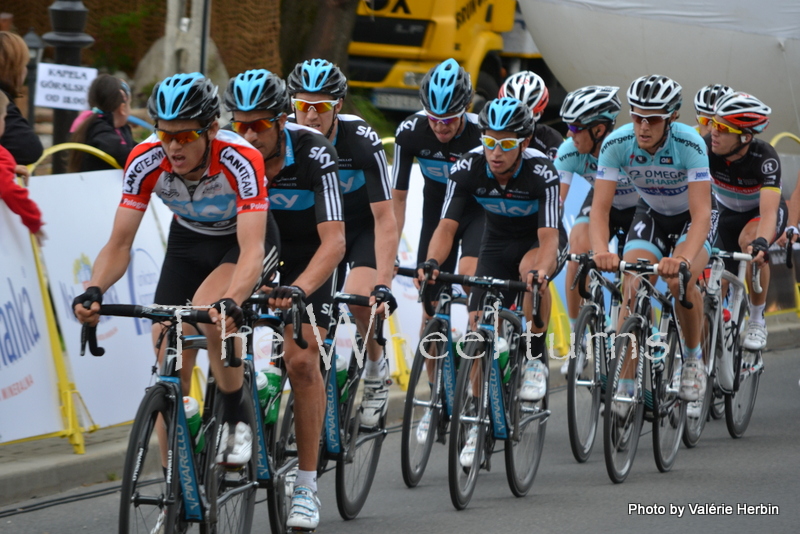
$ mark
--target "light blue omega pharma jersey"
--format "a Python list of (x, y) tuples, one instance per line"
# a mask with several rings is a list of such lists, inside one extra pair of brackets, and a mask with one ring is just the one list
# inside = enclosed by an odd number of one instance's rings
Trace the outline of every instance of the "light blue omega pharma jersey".
[(598, 160), (597, 180), (617, 181), (621, 179), (621, 170), (632, 181), (642, 199), (656, 212), (668, 216), (684, 213), (689, 209), (688, 184), (692, 182), (710, 181), (709, 166), (705, 143), (694, 128), (680, 123), (671, 123), (668, 139), (653, 156), (639, 148), (632, 124), (624, 125), (610, 134), (603, 143)]
[[(574, 176), (582, 176), (593, 188), (598, 167), (598, 159), (590, 153), (581, 154), (575, 146), (572, 138), (568, 138), (560, 145), (554, 163), (559, 175), (561, 183), (571, 185)], [(639, 200), (639, 196), (635, 188), (626, 175), (620, 174), (612, 206), (617, 209), (622, 210), (634, 207)]]

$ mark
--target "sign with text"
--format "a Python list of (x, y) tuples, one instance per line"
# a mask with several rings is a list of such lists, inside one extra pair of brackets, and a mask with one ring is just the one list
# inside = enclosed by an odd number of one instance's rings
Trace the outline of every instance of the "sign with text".
[(97, 75), (97, 69), (45, 63), (38, 63), (35, 97), (35, 105), (41, 107), (82, 111), (89, 108), (87, 95), (90, 84)]

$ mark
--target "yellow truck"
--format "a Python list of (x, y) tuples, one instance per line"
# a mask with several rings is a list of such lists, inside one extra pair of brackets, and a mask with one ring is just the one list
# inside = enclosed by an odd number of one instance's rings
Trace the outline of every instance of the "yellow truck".
[(371, 89), (371, 100), (378, 109), (411, 112), (420, 110), (418, 91), (420, 82), (429, 69), (448, 58), (453, 57), (470, 73), (476, 92), (472, 110), (477, 111), (487, 99), (495, 98), (500, 85), (506, 76), (522, 70), (532, 70), (542, 76), (550, 91), (550, 105), (557, 112), (564, 93), (543, 61), (529, 33), (515, 0), (361, 0), (349, 49), (348, 82), (351, 86)]

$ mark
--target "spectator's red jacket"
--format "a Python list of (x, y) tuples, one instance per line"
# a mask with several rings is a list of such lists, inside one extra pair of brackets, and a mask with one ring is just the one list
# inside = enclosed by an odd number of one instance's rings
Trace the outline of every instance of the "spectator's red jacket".
[(35, 202), (29, 198), (27, 189), (19, 185), (16, 181), (15, 171), (16, 163), (11, 154), (4, 148), (0, 145), (0, 197), (12, 211), (20, 216), (24, 225), (33, 233), (38, 232), (42, 226), (41, 213)]

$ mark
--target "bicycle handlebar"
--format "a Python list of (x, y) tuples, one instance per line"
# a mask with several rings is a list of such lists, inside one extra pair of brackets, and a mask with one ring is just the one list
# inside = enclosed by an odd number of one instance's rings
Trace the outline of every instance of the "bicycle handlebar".
[(578, 255), (574, 254), (569, 254), (569, 260), (577, 262), (579, 266), (572, 283), (571, 290), (574, 290), (577, 286), (579, 294), (584, 299), (589, 300), (593, 297), (586, 289), (586, 279), (590, 270), (596, 268), (594, 261), (589, 258), (588, 254), (582, 254)]
[[(211, 324), (212, 322), (207, 310), (201, 309), (190, 309), (163, 307), (156, 307), (128, 304), (106, 304), (101, 306), (99, 315), (138, 318), (144, 318), (159, 321), (168, 320), (179, 316), (184, 320), (197, 323)], [(81, 348), (80, 355), (84, 357), (87, 342), (92, 356), (99, 357), (105, 355), (105, 350), (98, 346), (96, 335), (96, 327), (83, 324), (81, 334)], [(88, 309), (92, 303), (86, 301), (83, 306)]]
[[(358, 306), (371, 308), (370, 301), (370, 297), (359, 295), (337, 292), (334, 296), (335, 302), (348, 304), (350, 306)], [(385, 346), (386, 340), (383, 334), (383, 323), (386, 317), (379, 314), (375, 314), (374, 338), (381, 347)]]
[[(685, 309), (693, 309), (693, 303), (685, 299), (689, 281), (692, 276), (687, 264), (682, 262), (680, 266), (679, 275), (679, 290), (678, 301)], [(619, 268), (620, 273), (625, 271), (634, 272), (642, 274), (658, 274), (658, 263), (651, 263), (646, 260), (640, 260), (636, 263), (631, 263), (620, 261)]]

